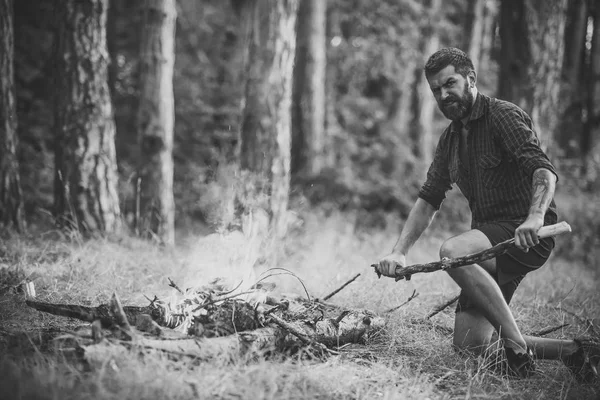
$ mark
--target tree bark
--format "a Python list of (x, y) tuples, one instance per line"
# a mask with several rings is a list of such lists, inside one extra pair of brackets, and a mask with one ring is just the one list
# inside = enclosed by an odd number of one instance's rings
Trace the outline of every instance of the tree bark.
[[(436, 104), (423, 71), (421, 67), (415, 70), (415, 76), (413, 96), (413, 119), (411, 132), (413, 141), (413, 153), (427, 165), (431, 162), (434, 148), (433, 143), (433, 123)], [(421, 48), (424, 57), (423, 61), (423, 65), (432, 54), (440, 48), (440, 39), (437, 30), (440, 20), (441, 4), (441, 0), (431, 0), (426, 12), (428, 16), (427, 20), (427, 24), (423, 29)]]
[(176, 9), (174, 0), (144, 0), (142, 7), (142, 24), (140, 58), (140, 95), (137, 116), (137, 128), (140, 147), (140, 165), (137, 173), (141, 180), (140, 195), (141, 232), (147, 235), (157, 235), (161, 242), (168, 245), (174, 245), (173, 155), (174, 111), (173, 76)]
[(118, 75), (117, 47), (118, 27), (117, 20), (121, 11), (121, 2), (118, 0), (109, 0), (109, 7), (107, 19), (107, 48), (110, 59), (108, 70), (108, 84), (111, 95), (111, 99), (115, 100), (116, 86)]
[(297, 44), (295, 58), (293, 82), (292, 145), (291, 167), (292, 173), (304, 173), (308, 175), (318, 175), (326, 165), (328, 158), (325, 153), (329, 150), (325, 130), (326, 106), (325, 98), (326, 94), (326, 28), (327, 0), (300, 0), (297, 23)]
[(560, 112), (559, 94), (561, 73), (564, 48), (564, 29), (566, 17), (566, 0), (515, 0), (501, 2), (500, 15), (500, 31), (501, 43), (498, 97), (515, 103), (528, 113), (532, 118), (543, 147), (547, 147), (553, 140), (557, 128)]
[(343, 134), (336, 117), (337, 91), (336, 87), (337, 73), (337, 66), (329, 60), (332, 55), (332, 39), (338, 40), (341, 36), (340, 21), (340, 10), (330, 1), (328, 4), (328, 8), (326, 16), (326, 59), (325, 94), (325, 135), (328, 139), (327, 145), (330, 147), (326, 153), (326, 165), (336, 167), (338, 172), (342, 174), (349, 170), (341, 160), (348, 158), (348, 155), (335, 145), (337, 139), (338, 141)]
[(561, 84), (561, 101), (564, 105), (564, 110), (559, 123), (559, 128), (556, 133), (556, 141), (564, 156), (573, 157), (580, 153), (579, 142), (576, 132), (581, 132), (584, 128), (582, 124), (585, 95), (588, 86), (584, 80), (587, 73), (584, 61), (586, 57), (586, 37), (589, 11), (588, 0), (569, 0), (565, 30), (565, 48), (563, 60), (563, 70)]
[(585, 87), (585, 97), (583, 125), (580, 140), (581, 168), (581, 174), (583, 186), (587, 189), (591, 189), (593, 183), (597, 178), (599, 173), (597, 164), (593, 161), (594, 150), (594, 146), (598, 146), (597, 139), (600, 129), (600, 107), (598, 103), (600, 99), (600, 2), (596, 0), (592, 0), (590, 14), (593, 20), (593, 28), (591, 42), (591, 46), (583, 80)]
[(487, 0), (469, 0), (467, 6), (467, 11), (465, 16), (464, 33), (463, 31), (464, 38), (462, 48), (469, 56), (477, 70), (480, 63), (483, 41), (484, 36), (486, 32), (484, 32), (484, 16), (487, 6)]
[(106, 41), (107, 0), (66, 0), (58, 3), (59, 10), (59, 27), (56, 68), (55, 135), (55, 213), (60, 222), (85, 231), (115, 232), (120, 226), (120, 212), (117, 188), (117, 170), (115, 146), (115, 126), (112, 105), (107, 80), (109, 60)]
[(26, 227), (23, 212), (23, 200), (17, 155), (18, 140), (17, 135), (17, 122), (14, 71), (14, 49), (13, 0), (0, 0), (0, 224), (9, 227), (14, 227), (20, 232)]
[(295, 25), (298, 0), (254, 0), (251, 10), (242, 17), (246, 19), (244, 25), (248, 27), (247, 36), (247, 50), (246, 81), (241, 124), (240, 163), (242, 169), (250, 171), (265, 179), (268, 187), (264, 189), (269, 196), (267, 210), (271, 216), (271, 226), (276, 237), (282, 236), (286, 229), (285, 213), (287, 209), (290, 182), (291, 132), (291, 98), (293, 63), (296, 40)]

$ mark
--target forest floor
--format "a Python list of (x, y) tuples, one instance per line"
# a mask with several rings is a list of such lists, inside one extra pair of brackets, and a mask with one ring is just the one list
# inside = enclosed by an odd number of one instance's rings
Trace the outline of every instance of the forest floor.
[[(539, 360), (537, 373), (530, 379), (507, 378), (485, 368), (483, 360), (459, 355), (451, 347), (454, 305), (426, 321), (422, 318), (437, 305), (458, 294), (458, 287), (442, 272), (416, 275), (410, 282), (378, 279), (369, 266), (392, 248), (397, 238), (398, 225), (391, 221), (386, 229), (359, 229), (356, 215), (333, 212), (329, 214), (313, 213), (303, 216), (303, 223), (281, 250), (281, 266), (295, 272), (313, 296), (324, 296), (359, 272), (360, 277), (329, 301), (346, 307), (370, 309), (388, 318), (385, 334), (373, 341), (322, 361), (279, 358), (259, 361), (226, 363), (222, 360), (199, 362), (189, 359), (176, 359), (157, 352), (124, 352), (113, 356), (109, 362), (90, 368), (81, 368), (35, 344), (40, 331), (70, 331), (81, 325), (79, 321), (42, 313), (27, 307), (22, 294), (6, 292), (0, 296), (0, 397), (4, 399), (320, 399), (449, 399), (462, 398), (512, 399), (600, 399), (600, 379), (592, 384), (578, 384), (560, 362)], [(148, 305), (147, 297), (169, 296), (168, 277), (183, 287), (196, 285), (216, 276), (234, 279), (260, 273), (232, 258), (232, 250), (242, 245), (240, 237), (215, 234), (185, 235), (176, 249), (167, 250), (135, 238), (80, 240), (76, 237), (66, 238), (55, 232), (6, 237), (0, 244), (0, 288), (15, 284), (26, 277), (35, 283), (38, 299), (49, 302), (94, 305), (107, 302), (114, 291), (125, 305)], [(525, 333), (567, 323), (571, 325), (548, 335), (555, 338), (571, 338), (589, 333), (589, 322), (600, 327), (600, 274), (597, 268), (555, 256), (541, 269), (527, 276), (517, 292), (511, 306), (518, 323)], [(464, 223), (451, 229), (434, 223), (419, 241), (409, 257), (409, 263), (434, 261), (443, 239), (465, 228)], [(271, 278), (280, 293), (304, 293), (296, 278), (283, 275)], [(384, 311), (406, 301), (415, 289), (418, 296), (391, 314)], [(25, 339), (15, 343), (18, 332)]]

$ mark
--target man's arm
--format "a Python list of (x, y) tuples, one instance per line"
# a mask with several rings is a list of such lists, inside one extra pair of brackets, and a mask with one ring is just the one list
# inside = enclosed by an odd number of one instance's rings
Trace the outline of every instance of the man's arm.
[(426, 201), (421, 198), (418, 198), (410, 212), (399, 238), (391, 253), (406, 255), (410, 249), (418, 239), (424, 231), (430, 224), (437, 211), (435, 208)]
[(538, 168), (533, 172), (532, 194), (533, 192), (531, 206), (528, 215), (537, 214), (544, 216), (553, 198), (557, 179), (554, 173), (544, 168)]
[(544, 217), (553, 198), (557, 179), (555, 174), (546, 168), (539, 168), (534, 171), (532, 181), (532, 198), (527, 220), (517, 228), (515, 232), (515, 242), (518, 247), (525, 251), (529, 248), (540, 243), (536, 232), (544, 225)]
[(397, 266), (406, 266), (406, 255), (410, 249), (424, 231), (430, 224), (437, 210), (430, 204), (422, 198), (418, 198), (410, 212), (399, 238), (391, 254), (380, 260), (376, 268), (378, 272), (386, 276), (394, 277)]
[(445, 197), (445, 193), (452, 188), (451, 183), (447, 160), (448, 138), (449, 127), (441, 136), (436, 149), (433, 161), (429, 168), (426, 181), (420, 189), (418, 198), (410, 212), (399, 238), (391, 254), (380, 260), (376, 268), (378, 273), (391, 277), (395, 276), (395, 270), (397, 266), (405, 266), (406, 262), (405, 256), (412, 246), (430, 224), (436, 212), (440, 207)]

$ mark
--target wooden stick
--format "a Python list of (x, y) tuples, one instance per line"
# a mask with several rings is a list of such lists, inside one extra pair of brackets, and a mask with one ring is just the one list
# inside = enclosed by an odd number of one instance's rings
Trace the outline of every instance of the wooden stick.
[(113, 317), (117, 325), (129, 338), (133, 338), (133, 331), (124, 310), (120, 300), (116, 292), (113, 292), (109, 305), (110, 309), (110, 313)]
[(460, 295), (461, 294), (459, 294), (444, 303), (440, 305), (439, 305), (425, 317), (426, 320), (429, 319), (445, 309), (451, 305), (459, 299)]
[[(492, 247), (477, 253), (451, 259), (445, 259), (424, 264), (417, 264), (405, 267), (397, 266), (395, 273), (395, 280), (410, 279), (410, 276), (416, 273), (420, 273), (431, 272), (469, 265), (476, 264), (489, 259), (497, 257), (505, 253), (515, 245), (515, 239), (511, 238)], [(554, 236), (572, 231), (568, 223), (563, 221), (557, 224), (542, 227), (538, 232), (538, 238), (544, 238)], [(373, 264), (376, 273), (381, 276), (377, 269), (378, 264)]]
[(531, 333), (530, 336), (541, 337), (561, 329), (570, 325), (569, 323), (567, 323), (554, 327), (547, 328), (536, 332)]
[(389, 313), (390, 313), (400, 308), (408, 303), (418, 296), (419, 294), (414, 290), (411, 296), (403, 303), (399, 305), (389, 309), (386, 311), (384, 312)]
[(345, 283), (340, 287), (329, 294), (323, 298), (323, 301), (326, 301), (342, 290), (348, 285), (358, 278), (361, 274), (359, 273)]

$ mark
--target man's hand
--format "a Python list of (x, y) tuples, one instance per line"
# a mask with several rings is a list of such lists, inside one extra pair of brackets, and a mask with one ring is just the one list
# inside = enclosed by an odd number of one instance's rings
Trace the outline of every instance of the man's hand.
[[(377, 273), (386, 276), (391, 277), (395, 277), (396, 267), (406, 267), (406, 258), (404, 254), (398, 253), (393, 253), (381, 259), (378, 264), (375, 264), (375, 268)], [(410, 280), (410, 276), (406, 276), (406, 280)]]
[(527, 219), (515, 230), (515, 243), (517, 247), (527, 253), (529, 249), (539, 243), (539, 239), (537, 233), (544, 223), (543, 215), (533, 214), (535, 215), (529, 215)]

